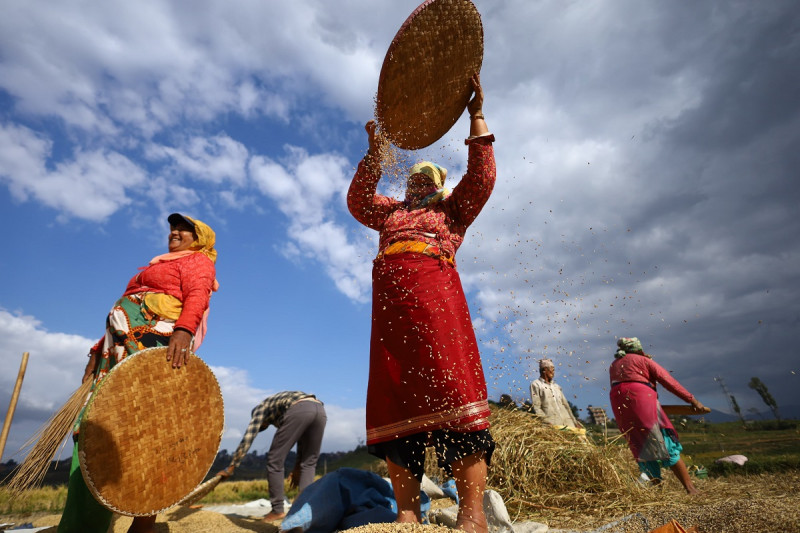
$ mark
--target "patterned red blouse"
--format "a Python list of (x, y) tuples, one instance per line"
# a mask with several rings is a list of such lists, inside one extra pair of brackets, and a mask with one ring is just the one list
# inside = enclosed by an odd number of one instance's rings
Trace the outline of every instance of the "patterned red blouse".
[(347, 202), (351, 214), (364, 225), (380, 232), (379, 251), (383, 251), (390, 243), (402, 241), (420, 241), (437, 247), (452, 258), (461, 244), (468, 227), (475, 219), (489, 198), (496, 180), (496, 169), (492, 143), (494, 136), (488, 135), (468, 140), (469, 151), (467, 171), (448, 198), (424, 208), (411, 209), (403, 202), (376, 193), (381, 174), (379, 165), (370, 162), (368, 157), (361, 161), (348, 191)]
[(162, 262), (147, 266), (131, 279), (123, 296), (145, 292), (163, 293), (171, 295), (181, 301), (183, 305), (181, 313), (174, 327), (186, 330), (194, 335), (205, 311), (208, 307), (213, 285), (215, 278), (215, 265), (204, 253), (197, 252), (171, 261)]

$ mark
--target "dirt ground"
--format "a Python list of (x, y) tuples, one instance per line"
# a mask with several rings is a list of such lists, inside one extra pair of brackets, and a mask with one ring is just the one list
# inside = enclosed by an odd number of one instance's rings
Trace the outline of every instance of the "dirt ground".
[[(800, 473), (788, 473), (706, 480), (698, 487), (704, 493), (700, 497), (690, 498), (669, 486), (663, 493), (663, 501), (638, 510), (633, 518), (618, 527), (604, 530), (604, 532), (645, 533), (674, 519), (686, 528), (697, 526), (702, 533), (800, 533), (800, 492), (796, 488), (800, 483)], [(226, 516), (218, 513), (183, 507), (179, 507), (158, 516), (156, 533), (277, 533), (279, 523), (266, 524), (257, 519)], [(587, 502), (580, 528), (571, 520), (581, 509), (549, 510), (545, 513), (523, 518), (510, 515), (513, 521), (534, 520), (563, 530), (588, 531), (613, 522), (631, 514), (627, 510), (596, 517), (590, 508), (591, 502)], [(18, 524), (32, 523), (34, 527), (55, 526), (58, 522), (60, 515), (40, 514), (24, 516), (0, 516), (0, 523), (11, 522)], [(388, 524), (363, 527), (352, 533), (410, 533), (410, 529)], [(117, 516), (112, 525), (112, 533), (126, 533), (132, 518)], [(417, 528), (434, 533), (438, 528), (431, 527)], [(593, 518), (585, 520), (590, 513)], [(54, 527), (46, 533), (56, 531)]]

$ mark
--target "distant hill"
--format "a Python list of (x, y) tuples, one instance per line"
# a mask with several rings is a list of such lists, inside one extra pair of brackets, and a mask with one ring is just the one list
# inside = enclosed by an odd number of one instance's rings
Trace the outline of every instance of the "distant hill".
[[(369, 470), (372, 465), (380, 461), (376, 458), (368, 454), (366, 446), (359, 446), (355, 450), (344, 452), (321, 453), (316, 470), (316, 475), (323, 475), (328, 472), (344, 467), (349, 467)], [(240, 465), (236, 470), (232, 479), (240, 481), (266, 478), (267, 453), (259, 454), (254, 451), (245, 456)], [(71, 459), (52, 462), (44, 478), (43, 485), (48, 486), (66, 485), (68, 483), (70, 463)], [(221, 450), (217, 455), (205, 479), (212, 477), (230, 464), (231, 456), (227, 450)], [(15, 461), (11, 460), (6, 463), (0, 463), (0, 485), (7, 481), (6, 477), (17, 464)], [(292, 450), (288, 455), (285, 462), (285, 475), (288, 476), (294, 465), (296, 454)]]
[[(706, 421), (712, 423), (730, 422), (738, 420), (738, 415), (715, 409), (710, 413), (704, 416)], [(785, 406), (779, 406), (779, 412), (782, 419), (787, 420), (800, 420), (800, 405), (787, 405)], [(771, 420), (775, 418), (773, 412), (767, 409), (767, 410), (755, 412), (748, 411), (743, 414), (745, 420)]]

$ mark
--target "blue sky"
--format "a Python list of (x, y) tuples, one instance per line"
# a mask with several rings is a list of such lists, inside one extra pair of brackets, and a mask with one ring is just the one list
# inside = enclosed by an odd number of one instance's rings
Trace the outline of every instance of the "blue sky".
[[(212, 297), (208, 337), (199, 352), (220, 380), (227, 410), (222, 448), (234, 449), (246, 426), (251, 408), (271, 392), (296, 389), (315, 393), (326, 403), (329, 419), (323, 451), (350, 450), (363, 440), (368, 351), (371, 260), (376, 252), (376, 235), (357, 224), (346, 210), (345, 195), (354, 169), (367, 147), (363, 124), (371, 118), (380, 69), (388, 44), (417, 1), (272, 2), (164, 1), (83, 3), (8, 0), (0, 18), (0, 217), (6, 241), (0, 262), (0, 405), (8, 405), (22, 352), (32, 353), (3, 460), (7, 460), (79, 384), (88, 348), (102, 335), (106, 313), (140, 266), (166, 250), (167, 214), (178, 210), (207, 222), (217, 232), (219, 292)], [(493, 400), (506, 392), (523, 402), (541, 356), (556, 360), (558, 381), (575, 405), (607, 405), (607, 372), (617, 336), (639, 336), (660, 363), (707, 405), (727, 411), (727, 401), (713, 377), (721, 376), (744, 410), (766, 408), (746, 382), (759, 375), (781, 405), (800, 404), (795, 344), (800, 322), (797, 170), (800, 166), (799, 15), (794, 1), (712, 3), (508, 1), (475, 0), (484, 22), (484, 113), (497, 141), (498, 183), (490, 201), (469, 232), (458, 258)], [(467, 122), (463, 117), (439, 142), (409, 158), (441, 161), (454, 179), (465, 171)], [(265, 451), (270, 433), (255, 440), (254, 450)]]

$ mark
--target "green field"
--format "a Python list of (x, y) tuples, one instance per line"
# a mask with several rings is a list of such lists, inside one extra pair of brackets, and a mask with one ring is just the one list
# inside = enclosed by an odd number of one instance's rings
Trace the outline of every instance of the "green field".
[[(768, 472), (781, 472), (787, 470), (800, 470), (800, 431), (795, 421), (793, 428), (769, 430), (763, 428), (769, 424), (753, 424), (744, 430), (739, 422), (703, 425), (691, 422), (686, 428), (676, 425), (682, 443), (687, 464), (703, 465), (708, 469), (710, 475), (725, 475), (733, 472), (737, 473), (754, 474)], [(723, 465), (715, 464), (715, 460), (721, 457), (736, 454), (744, 455), (749, 459), (743, 468), (736, 465)]]

